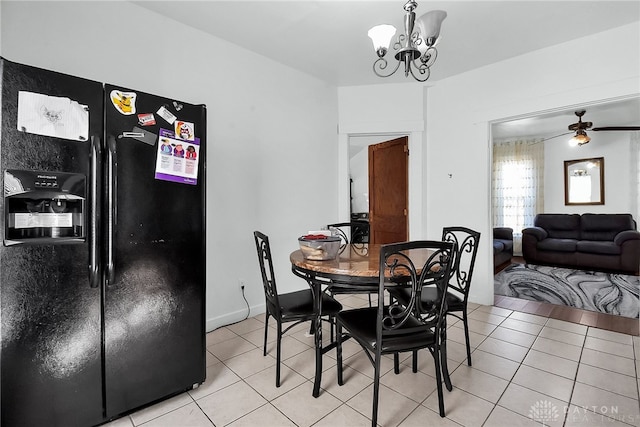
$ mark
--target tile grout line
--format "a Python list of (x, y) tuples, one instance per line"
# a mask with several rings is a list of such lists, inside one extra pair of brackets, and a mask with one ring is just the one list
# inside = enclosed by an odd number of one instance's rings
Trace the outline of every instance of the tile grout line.
[[(484, 426), (498, 406), (501, 408), (516, 414), (518, 415), (525, 416), (522, 414), (520, 414), (508, 408), (503, 407), (499, 405), (500, 401), (505, 394), (510, 385), (513, 384), (513, 380), (522, 366), (524, 361), (531, 350), (535, 341), (535, 339), (529, 347), (528, 347), (527, 351), (522, 359), (518, 364), (518, 367), (509, 381), (507, 385), (503, 391), (500, 395), (489, 414), (482, 424)], [(512, 310), (508, 317), (505, 318), (505, 320), (511, 317), (511, 316), (516, 310)], [(537, 334), (536, 339), (539, 337), (540, 333), (544, 327), (544, 325)], [(531, 390), (538, 393), (543, 394), (535, 390)], [(530, 321), (525, 323), (531, 323)], [(512, 319), (515, 320), (520, 320), (518, 319)], [(517, 332), (522, 332), (521, 330)], [(532, 421), (536, 422), (535, 420)]]
[[(541, 338), (542, 331), (547, 327), (551, 329), (573, 334), (580, 335), (575, 332), (563, 329), (549, 325), (550, 320), (555, 320), (563, 322), (574, 323), (566, 320), (553, 318), (554, 317), (544, 316), (533, 313), (529, 313), (523, 312), (526, 314), (534, 316), (546, 318), (545, 322), (536, 334), (531, 334), (515, 329), (504, 327), (504, 328), (518, 332), (528, 334), (535, 337), (534, 341), (528, 346), (520, 346), (527, 349), (522, 359), (518, 362), (516, 370), (509, 380), (507, 385), (503, 391), (497, 399), (496, 403), (490, 402), (493, 406), (482, 423), (482, 425), (486, 425), (489, 420), (494, 413), (498, 405), (503, 409), (520, 416), (524, 415), (499, 405), (500, 400), (505, 396), (507, 388), (513, 383), (513, 380), (524, 364), (524, 361), (531, 352), (533, 346), (538, 338)], [(591, 330), (608, 331), (608, 329), (599, 328), (595, 326), (585, 325), (586, 329), (585, 333), (584, 333), (579, 355), (577, 362), (576, 360), (577, 365), (575, 373), (573, 377), (573, 382), (567, 403), (570, 407), (572, 405), (571, 401), (574, 394), (578, 376), (581, 365), (593, 366), (583, 362), (584, 353), (587, 340), (590, 336), (589, 334)], [(639, 368), (637, 354), (638, 347), (640, 342), (635, 335), (616, 331), (610, 331), (619, 333), (619, 334), (631, 336), (632, 341), (630, 346), (632, 351), (632, 360), (634, 363), (634, 368), (636, 384), (636, 390), (640, 397), (640, 382), (638, 382)], [(517, 320), (524, 323), (537, 324), (537, 323), (525, 320), (513, 318), (514, 313), (523, 313), (517, 310), (507, 308), (498, 306), (494, 306), (510, 312), (509, 314), (500, 321), (488, 335), (483, 335), (483, 338), (479, 341), (477, 346), (473, 349), (472, 356), (479, 348), (491, 335), (498, 327), (501, 327), (505, 320), (510, 319)], [(367, 418), (369, 417), (361, 413), (340, 398), (325, 390), (328, 393), (339, 401), (340, 405), (329, 412), (313, 423), (316, 424), (337, 410), (342, 406), (345, 405)], [(298, 425), (271, 403), (275, 398), (271, 400), (261, 394), (242, 378), (238, 375), (240, 380), (255, 391), (266, 400), (267, 403), (271, 405), (271, 407), (275, 408), (278, 413), (283, 415), (287, 419), (291, 421), (294, 425)], [(418, 406), (413, 410), (404, 418), (399, 422), (402, 422), (414, 413), (416, 409), (423, 407), (432, 412), (434, 411), (422, 404), (436, 391), (434, 391), (421, 402), (417, 402)], [(230, 329), (228, 330), (237, 336), (235, 337), (239, 337), (253, 345), (257, 349), (261, 350), (261, 346), (257, 345), (250, 341), (244, 338), (244, 336)], [(628, 345), (628, 344), (610, 339), (597, 336), (592, 336), (592, 338), (614, 343)], [(194, 397), (190, 395), (191, 401), (195, 402), (200, 411), (203, 412), (207, 419), (213, 424), (213, 422), (200, 406), (198, 402)], [(587, 411), (588, 413), (603, 416), (607, 419), (615, 420), (615, 418), (611, 418), (607, 415), (594, 412), (586, 408), (574, 405)], [(257, 410), (266, 406), (265, 404), (257, 408), (238, 417), (236, 420), (230, 421), (232, 423)], [(490, 315), (494, 314), (490, 311), (478, 310), (484, 306), (478, 305), (470, 313), (478, 311)], [(218, 359), (216, 356), (212, 354), (217, 361), (217, 363), (221, 363), (228, 369), (232, 369), (227, 366), (225, 362), (232, 358), (228, 358), (224, 361)], [(166, 413), (153, 418), (154, 419), (161, 417), (161, 416), (179, 409), (191, 403), (190, 401), (189, 403), (185, 404)], [(471, 368), (474, 368), (483, 373), (498, 378), (502, 379), (502, 378), (472, 366)], [(592, 387), (614, 394), (618, 395), (619, 393), (599, 388), (601, 387), (593, 386)], [(522, 386), (536, 393), (547, 396), (545, 393)], [(481, 319), (471, 319), (468, 320), (479, 322), (491, 324)], [(231, 385), (239, 383), (237, 380), (236, 382), (213, 392), (214, 393), (225, 389)], [(302, 341), (296, 336), (292, 335), (294, 339), (306, 345), (308, 344)], [(466, 358), (466, 353), (463, 362), (457, 365), (456, 369), (465, 364)], [(131, 425), (136, 425), (129, 414), (128, 419)], [(607, 352), (595, 349), (592, 351), (596, 351), (599, 353), (607, 354)], [(563, 342), (559, 340), (543, 337), (555, 342)], [(243, 352), (234, 356), (235, 357), (241, 356), (247, 353), (248, 352)], [(470, 394), (478, 398), (486, 401), (487, 400), (471, 393)], [(568, 415), (566, 413), (563, 424), (567, 422)], [(306, 382), (310, 381), (302, 374), (305, 380), (300, 386)], [(499, 341), (510, 342), (508, 341), (493, 337)], [(446, 419), (457, 424), (457, 422), (449, 418)], [(526, 365), (525, 366), (535, 369), (539, 369), (532, 366)], [(254, 331), (245, 331), (245, 334), (250, 333)], [(615, 371), (611, 371), (623, 375), (627, 375)], [(499, 357), (503, 356), (493, 354), (493, 356)], [(551, 353), (542, 352), (553, 356)], [(585, 383), (580, 382), (580, 384), (590, 385)], [(495, 314), (496, 316), (502, 317), (504, 316)], [(560, 376), (550, 372), (548, 372), (556, 376)], [(148, 420), (144, 423), (152, 421), (153, 420)], [(272, 369), (270, 368), (265, 368), (264, 370)], [(264, 322), (261, 327), (264, 328)], [(289, 368), (296, 372), (293, 368)], [(401, 392), (403, 396), (408, 398), (408, 396), (404, 396)], [(455, 325), (451, 325), (452, 328)], [(555, 357), (561, 357), (560, 355)], [(595, 366), (593, 367), (597, 368), (599, 367)], [(552, 398), (554, 396), (548, 396)], [(459, 344), (456, 340), (457, 345)], [(224, 340), (220, 342), (227, 341)], [(515, 345), (519, 345), (514, 343), (513, 343)], [(216, 344), (211, 344), (212, 346)], [(548, 371), (540, 370), (546, 372)], [(259, 328), (255, 330), (261, 329)], [(413, 399), (409, 398), (414, 401)]]

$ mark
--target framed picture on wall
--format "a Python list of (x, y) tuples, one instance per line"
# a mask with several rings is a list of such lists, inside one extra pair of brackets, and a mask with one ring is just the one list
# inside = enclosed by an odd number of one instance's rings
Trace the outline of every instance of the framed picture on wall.
[(604, 157), (595, 158), (568, 160), (564, 161), (565, 205), (604, 205)]

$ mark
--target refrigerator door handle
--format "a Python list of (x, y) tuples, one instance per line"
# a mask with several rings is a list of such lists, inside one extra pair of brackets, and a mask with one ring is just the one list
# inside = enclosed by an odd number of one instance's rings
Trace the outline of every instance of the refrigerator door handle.
[(99, 185), (99, 175), (98, 168), (101, 162), (101, 156), (102, 154), (100, 137), (94, 135), (91, 137), (90, 168), (90, 215), (89, 246), (90, 250), (89, 259), (89, 282), (91, 288), (98, 288), (100, 280), (99, 267), (99, 217), (100, 207), (99, 205), (100, 195), (98, 191)]
[(107, 143), (107, 150), (106, 175), (107, 185), (106, 184), (107, 193), (107, 260), (106, 264), (107, 286), (114, 284), (115, 278), (114, 241), (115, 229), (115, 217), (116, 179), (115, 181), (116, 173), (115, 169), (117, 164), (116, 155), (116, 140), (114, 136), (109, 135)]

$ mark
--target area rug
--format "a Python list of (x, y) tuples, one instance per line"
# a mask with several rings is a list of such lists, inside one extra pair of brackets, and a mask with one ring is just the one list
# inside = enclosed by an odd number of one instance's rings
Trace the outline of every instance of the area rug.
[(495, 294), (524, 299), (574, 307), (587, 310), (633, 318), (640, 318), (640, 277), (631, 275), (577, 270), (528, 264), (512, 264), (494, 276), (494, 283)]

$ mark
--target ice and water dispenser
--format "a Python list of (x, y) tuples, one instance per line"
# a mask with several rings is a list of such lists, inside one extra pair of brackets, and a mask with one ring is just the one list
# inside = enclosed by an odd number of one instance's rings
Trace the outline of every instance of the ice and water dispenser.
[(11, 245), (25, 243), (47, 244), (52, 243), (63, 243), (86, 240), (85, 224), (86, 194), (85, 175), (59, 172), (44, 172), (21, 170), (6, 170), (4, 174), (4, 196), (5, 224), (4, 245)]

